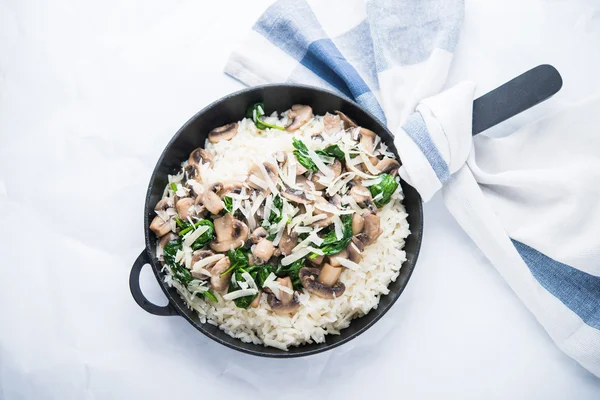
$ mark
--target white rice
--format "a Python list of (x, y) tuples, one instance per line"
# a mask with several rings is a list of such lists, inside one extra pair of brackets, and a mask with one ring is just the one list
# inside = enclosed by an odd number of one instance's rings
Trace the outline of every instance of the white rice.
[[(357, 270), (343, 270), (340, 279), (346, 286), (345, 294), (334, 300), (324, 299), (306, 292), (300, 294), (299, 299), (302, 305), (294, 315), (280, 315), (270, 311), (265, 294), (262, 295), (260, 308), (239, 309), (232, 301), (226, 301), (216, 292), (219, 302), (215, 303), (193, 296), (167, 274), (165, 281), (176, 288), (189, 305), (198, 312), (201, 321), (217, 325), (228, 334), (243, 341), (275, 347), (285, 350), (290, 346), (297, 346), (305, 343), (324, 342), (326, 334), (337, 334), (349, 325), (352, 319), (364, 315), (378, 306), (380, 296), (389, 293), (388, 285), (398, 277), (401, 265), (407, 258), (403, 250), (405, 238), (410, 234), (405, 208), (402, 204), (403, 195), (400, 186), (391, 201), (378, 212), (383, 232), (376, 242), (366, 248)], [(221, 141), (215, 144), (207, 142), (206, 149), (214, 155), (214, 168), (204, 170), (202, 176), (205, 182), (212, 183), (232, 179), (243, 181), (253, 163), (267, 161), (277, 150), (292, 151), (292, 135), (284, 131), (270, 129), (265, 132), (259, 131), (251, 120), (245, 119), (240, 122), (238, 132), (230, 141)], [(293, 135), (300, 138), (310, 147), (321, 148), (323, 143), (310, 141), (311, 133), (323, 131), (322, 117), (316, 117)]]

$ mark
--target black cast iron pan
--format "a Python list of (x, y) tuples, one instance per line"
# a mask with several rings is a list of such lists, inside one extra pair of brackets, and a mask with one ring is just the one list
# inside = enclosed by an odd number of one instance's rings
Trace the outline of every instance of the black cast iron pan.
[[(358, 336), (381, 318), (396, 301), (406, 286), (416, 263), (422, 241), (423, 213), (421, 199), (416, 190), (402, 181), (405, 197), (404, 204), (407, 210), (411, 233), (406, 240), (405, 250), (408, 258), (402, 265), (398, 279), (389, 285), (390, 293), (381, 297), (378, 308), (355, 320), (338, 335), (328, 335), (325, 343), (304, 345), (290, 348), (287, 352), (274, 348), (245, 343), (228, 335), (213, 325), (200, 323), (197, 313), (189, 309), (174, 289), (165, 284), (161, 266), (155, 256), (157, 238), (148, 226), (154, 215), (154, 207), (161, 197), (167, 182), (167, 175), (176, 173), (180, 169), (180, 164), (194, 148), (203, 147), (209, 130), (243, 118), (248, 105), (258, 102), (264, 102), (267, 112), (288, 110), (293, 104), (308, 104), (316, 115), (339, 110), (352, 118), (360, 125), (376, 132), (391, 150), (397, 155), (392, 133), (374, 117), (355, 103), (334, 93), (317, 88), (292, 84), (275, 84), (246, 89), (229, 95), (213, 103), (193, 116), (173, 137), (159, 158), (151, 178), (147, 193), (144, 210), (145, 248), (134, 263), (129, 280), (131, 292), (138, 305), (151, 314), (163, 316), (180, 315), (201, 332), (217, 342), (234, 349), (254, 355), (279, 358), (311, 355), (334, 348)], [(557, 70), (550, 65), (541, 65), (527, 72), (474, 101), (473, 106), (473, 136), (478, 133), (523, 111), (548, 98), (558, 91), (562, 85), (562, 80)], [(150, 303), (142, 294), (139, 284), (140, 271), (145, 264), (150, 265), (163, 291), (169, 300), (169, 305), (159, 306)]]

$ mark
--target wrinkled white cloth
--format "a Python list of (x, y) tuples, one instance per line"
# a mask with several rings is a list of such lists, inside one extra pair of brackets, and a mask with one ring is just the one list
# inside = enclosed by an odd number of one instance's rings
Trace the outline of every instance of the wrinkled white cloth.
[(473, 83), (463, 83), (419, 103), (416, 111), (396, 134), (395, 144), (403, 161), (400, 175), (418, 190), (426, 201), (441, 188), (448, 209), (467, 233), (499, 271), (561, 349), (594, 374), (600, 377), (600, 206), (600, 133), (600, 97), (586, 100), (559, 113), (531, 124), (506, 137), (492, 138), (481, 135), (471, 138), (471, 115), (474, 87)]

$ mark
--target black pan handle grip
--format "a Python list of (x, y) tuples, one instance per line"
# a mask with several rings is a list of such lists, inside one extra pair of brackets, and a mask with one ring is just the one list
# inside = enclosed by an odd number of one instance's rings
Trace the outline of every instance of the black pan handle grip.
[(145, 249), (143, 250), (136, 260), (131, 270), (129, 281), (130, 290), (133, 297), (137, 304), (143, 309), (149, 313), (156, 315), (163, 316), (177, 315), (177, 312), (173, 308), (170, 303), (165, 306), (158, 306), (148, 301), (143, 294), (141, 290), (139, 280), (141, 271), (144, 265), (149, 264), (150, 260)]
[(512, 117), (546, 100), (559, 91), (563, 82), (560, 74), (553, 66), (545, 64), (537, 66), (486, 94), (473, 101), (472, 135), (476, 135), (491, 127)]

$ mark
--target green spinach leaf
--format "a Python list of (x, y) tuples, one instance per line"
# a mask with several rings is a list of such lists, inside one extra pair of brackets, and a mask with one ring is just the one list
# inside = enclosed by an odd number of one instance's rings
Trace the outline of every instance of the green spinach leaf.
[(285, 128), (277, 125), (271, 124), (265, 122), (260, 119), (264, 114), (264, 104), (261, 102), (252, 105), (247, 109), (246, 113), (246, 117), (252, 120), (257, 128), (261, 130), (264, 130), (268, 128), (276, 129), (281, 130), (285, 130)]
[[(397, 190), (398, 184), (393, 176), (386, 173), (380, 174), (380, 182), (374, 185), (368, 187), (374, 200), (375, 205), (379, 208), (390, 202), (392, 194)], [(381, 194), (380, 198), (376, 200), (374, 199)]]

